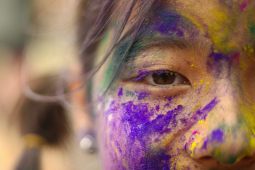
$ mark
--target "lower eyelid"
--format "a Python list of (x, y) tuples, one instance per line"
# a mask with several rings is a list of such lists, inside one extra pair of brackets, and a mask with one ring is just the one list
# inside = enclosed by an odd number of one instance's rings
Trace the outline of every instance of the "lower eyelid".
[[(158, 97), (162, 98), (166, 96), (173, 96), (182, 94), (187, 92), (191, 90), (193, 88), (189, 85), (184, 84), (174, 85), (164, 85), (162, 86), (147, 84), (146, 88), (144, 83), (137, 83), (137, 85), (135, 85), (135, 90), (144, 92), (150, 94), (151, 97), (155, 97), (158, 98)], [(127, 86), (125, 87), (129, 88), (127, 87), (134, 89), (134, 86), (130, 84), (126, 84)]]

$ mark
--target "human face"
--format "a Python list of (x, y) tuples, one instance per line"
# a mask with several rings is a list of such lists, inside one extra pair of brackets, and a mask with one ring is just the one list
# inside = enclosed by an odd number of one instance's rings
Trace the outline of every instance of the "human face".
[[(93, 109), (97, 116), (97, 132), (100, 149), (100, 155), (104, 169), (110, 170), (129, 169), (221, 169), (255, 169), (255, 87), (255, 0), (245, 0), (241, 1), (233, 0), (165, 0), (167, 1), (156, 4), (139, 30), (126, 58), (111, 86), (105, 96), (101, 97), (101, 93), (106, 89), (116, 72), (118, 63), (125, 52), (132, 39), (128, 37), (119, 44), (109, 59), (99, 71), (93, 79), (92, 97), (101, 102)], [(111, 27), (108, 31), (98, 51), (98, 61), (102, 58), (107, 45), (111, 43), (115, 28)]]

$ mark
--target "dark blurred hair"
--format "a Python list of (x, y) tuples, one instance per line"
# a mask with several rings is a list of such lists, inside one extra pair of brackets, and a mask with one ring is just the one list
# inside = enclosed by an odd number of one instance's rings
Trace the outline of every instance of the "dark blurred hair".
[[(64, 146), (70, 134), (70, 124), (66, 109), (60, 103), (56, 102), (43, 102), (37, 101), (27, 98), (23, 98), (21, 106), (17, 115), (20, 132), (23, 139), (29, 136), (29, 135), (43, 140), (46, 142), (42, 145), (41, 141), (36, 141), (36, 139), (32, 139), (32, 145), (35, 144), (33, 147), (30, 143), (25, 143), (26, 146), (16, 167), (16, 170), (40, 170), (40, 153), (42, 147), (59, 147)], [(42, 79), (36, 80), (31, 84), (34, 91), (42, 94), (46, 94), (55, 93), (57, 86), (57, 81), (56, 77), (43, 77)]]

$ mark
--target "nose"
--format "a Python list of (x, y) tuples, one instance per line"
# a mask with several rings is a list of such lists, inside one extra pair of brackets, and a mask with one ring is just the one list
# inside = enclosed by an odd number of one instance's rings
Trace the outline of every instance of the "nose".
[[(197, 123), (192, 130), (191, 134), (188, 139), (187, 144), (185, 148), (189, 155), (194, 159), (203, 164), (208, 164), (208, 160), (211, 160), (213, 162), (217, 161), (222, 165), (232, 165), (238, 162), (247, 162), (247, 160), (254, 160), (254, 136), (251, 128), (249, 117), (247, 114), (253, 115), (252, 110), (246, 108), (250, 106), (243, 106), (242, 99), (238, 95), (229, 85), (224, 84), (222, 89), (219, 85), (216, 95), (218, 102), (217, 104), (211, 111), (207, 116), (205, 120), (202, 120)], [(247, 109), (242, 109), (244, 107)]]

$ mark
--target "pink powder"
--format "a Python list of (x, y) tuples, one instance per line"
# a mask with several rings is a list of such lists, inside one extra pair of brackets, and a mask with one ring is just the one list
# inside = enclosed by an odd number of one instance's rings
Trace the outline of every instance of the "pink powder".
[(247, 4), (246, 2), (245, 2), (241, 4), (240, 7), (240, 11), (242, 11), (246, 8)]

